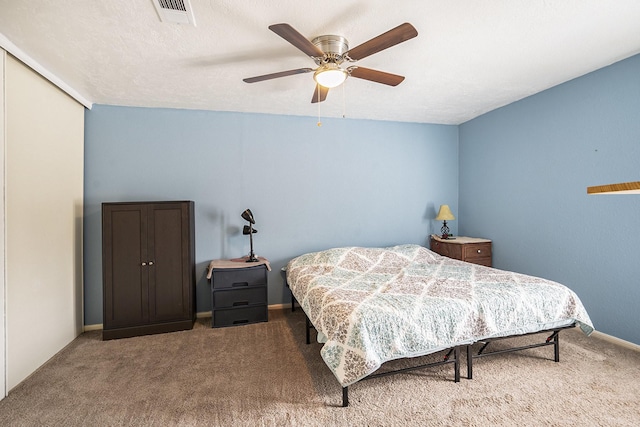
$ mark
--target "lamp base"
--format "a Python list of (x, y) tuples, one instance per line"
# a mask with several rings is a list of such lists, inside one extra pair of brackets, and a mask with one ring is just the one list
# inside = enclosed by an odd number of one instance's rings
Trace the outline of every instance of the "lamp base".
[(446, 220), (443, 221), (443, 225), (441, 228), (441, 238), (447, 240), (445, 239), (449, 239), (450, 233), (449, 235), (450, 230), (448, 226), (447, 225)]
[(252, 252), (252, 255), (251, 253), (246, 261), (247, 263), (254, 262), (259, 262), (259, 260)]

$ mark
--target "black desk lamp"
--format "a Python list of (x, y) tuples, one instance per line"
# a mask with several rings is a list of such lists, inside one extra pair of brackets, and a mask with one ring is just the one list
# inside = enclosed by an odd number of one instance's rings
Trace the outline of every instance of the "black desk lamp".
[(253, 228), (253, 224), (256, 224), (252, 213), (250, 209), (246, 209), (241, 215), (242, 218), (249, 222), (249, 225), (245, 225), (243, 228), (243, 235), (250, 235), (250, 252), (249, 257), (246, 262), (258, 262), (259, 260), (255, 255), (253, 249), (253, 243), (252, 234), (257, 232), (257, 230)]

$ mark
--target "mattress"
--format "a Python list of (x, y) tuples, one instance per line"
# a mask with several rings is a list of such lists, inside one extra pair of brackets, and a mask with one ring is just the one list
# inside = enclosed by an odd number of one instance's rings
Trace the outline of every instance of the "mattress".
[(421, 356), (490, 338), (524, 334), (570, 325), (576, 323), (587, 336), (595, 329), (579, 297), (564, 285), (541, 278), (468, 263), (444, 257), (418, 245), (400, 245), (386, 248), (343, 247), (305, 254), (291, 260), (286, 267), (287, 284), (318, 333), (318, 341), (322, 343), (321, 356), (342, 386), (348, 386), (376, 371), (383, 363), (394, 359)]

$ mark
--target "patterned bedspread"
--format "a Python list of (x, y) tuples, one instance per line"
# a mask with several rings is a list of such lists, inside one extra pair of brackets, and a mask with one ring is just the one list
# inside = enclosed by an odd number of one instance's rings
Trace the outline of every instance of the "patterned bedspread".
[(591, 321), (577, 294), (561, 284), (540, 278), (491, 268), (446, 258), (418, 245), (403, 245), (387, 248), (339, 248), (302, 255), (290, 261), (287, 266), (287, 282), (297, 300), (318, 332), (318, 341), (324, 343), (320, 354), (343, 387), (347, 386), (374, 372), (386, 361), (429, 354), (459, 345), (469, 344), (485, 338), (523, 334), (577, 323), (588, 336), (594, 329)]

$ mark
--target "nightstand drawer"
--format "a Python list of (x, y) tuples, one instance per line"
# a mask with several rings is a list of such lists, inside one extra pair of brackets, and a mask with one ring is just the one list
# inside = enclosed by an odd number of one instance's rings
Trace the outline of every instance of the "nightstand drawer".
[(472, 243), (470, 244), (463, 245), (464, 255), (464, 259), (468, 261), (475, 260), (481, 258), (491, 258), (491, 243)]
[(227, 309), (213, 310), (212, 315), (212, 327), (224, 327), (268, 321), (268, 310), (266, 305), (261, 305), (259, 306), (240, 308), (231, 308)]
[(485, 239), (475, 238), (459, 236), (453, 239), (444, 240), (439, 238), (438, 236), (432, 235), (430, 241), (431, 250), (439, 254), (447, 257), (490, 267), (492, 266), (492, 241)]
[(265, 304), (267, 300), (267, 286), (259, 286), (261, 287), (242, 288), (218, 290), (213, 292), (213, 306), (215, 309), (226, 308), (239, 307), (260, 304)]
[(478, 258), (469, 258), (464, 261), (472, 263), (474, 264), (481, 265), (489, 267), (492, 267), (492, 258), (490, 257), (482, 257)]
[(456, 259), (462, 259), (462, 246), (458, 245), (450, 244), (432, 240), (431, 243), (431, 250), (443, 256)]
[(214, 289), (229, 288), (237, 288), (262, 285), (266, 287), (267, 281), (267, 274), (264, 265), (237, 269), (215, 270), (213, 273), (212, 281)]

